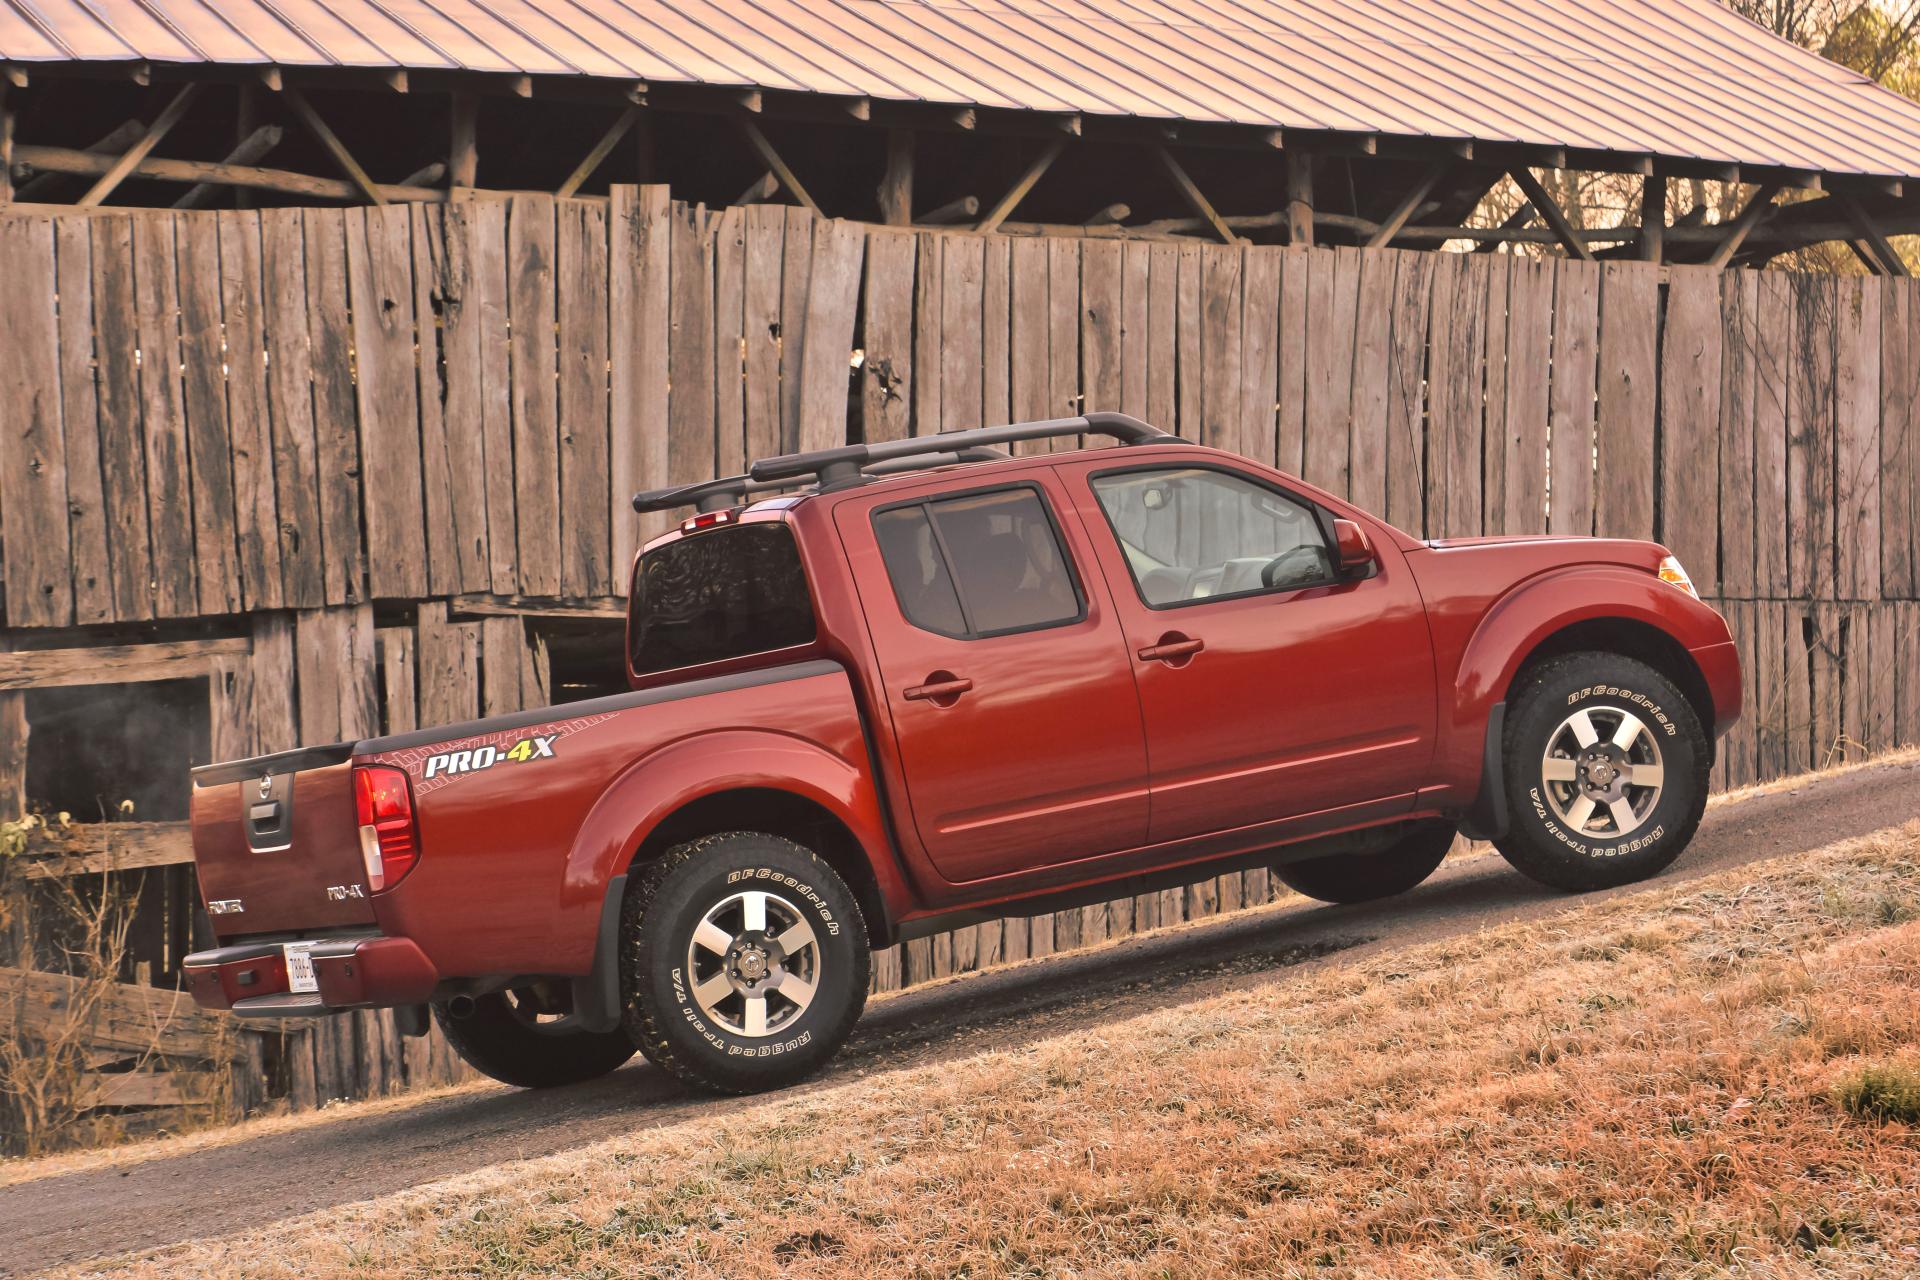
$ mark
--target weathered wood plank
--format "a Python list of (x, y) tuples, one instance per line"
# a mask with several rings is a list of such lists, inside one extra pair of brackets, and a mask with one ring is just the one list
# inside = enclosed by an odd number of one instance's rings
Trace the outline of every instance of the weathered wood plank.
[[(776, 455), (784, 451), (781, 418), (782, 295), (787, 211), (779, 205), (754, 205), (746, 209), (745, 277), (743, 287), (745, 453), (751, 459)], [(910, 329), (900, 354), (903, 361), (911, 355), (912, 345)], [(901, 411), (910, 414), (910, 405)]]
[[(1877, 753), (1899, 745), (1897, 709), (1898, 649), (1895, 641), (1896, 609), (1894, 602), (1874, 602), (1863, 609), (1869, 632), (1869, 655), (1864, 674), (1868, 686), (1865, 698), (1864, 741), (1867, 751)], [(1876, 298), (1871, 301), (1877, 306), (1880, 300)]]
[(1453, 256), (1435, 261), (1429, 344), (1429, 432), (1426, 483), (1427, 532), (1433, 536), (1472, 536), (1482, 532), (1481, 457), (1483, 422), (1478, 388), (1482, 386), (1488, 278), (1483, 256)]
[(1788, 348), (1789, 381), (1787, 403), (1787, 464), (1788, 588), (1797, 599), (1833, 595), (1835, 571), (1833, 492), (1834, 436), (1833, 362), (1837, 284), (1832, 278), (1795, 274), (1788, 281), (1794, 297), (1791, 336)]
[(319, 459), (314, 412), (303, 218), (297, 208), (261, 211), (262, 312), (277, 521), (276, 535), (282, 567), (283, 604), (311, 608), (326, 601), (326, 557), (320, 510)]
[[(1844, 599), (1875, 600), (1881, 595), (1881, 520), (1880, 419), (1882, 398), (1880, 359), (1882, 313), (1878, 280), (1855, 276), (1838, 278), (1835, 319), (1835, 495), (1836, 594)], [(1909, 395), (1912, 388), (1899, 388), (1895, 394)]]
[(1759, 272), (1756, 282), (1753, 367), (1754, 467), (1755, 511), (1766, 515), (1756, 522), (1754, 591), (1765, 598), (1786, 595), (1789, 582), (1789, 527), (1788, 406), (1790, 390), (1789, 346), (1794, 330), (1794, 294), (1789, 280), (1780, 273)]
[[(605, 595), (612, 590), (609, 474), (608, 317), (607, 217), (602, 207), (585, 201), (565, 201), (558, 206), (558, 334), (560, 374), (558, 392), (560, 513), (562, 541), (560, 593), (570, 597)], [(733, 382), (737, 404), (737, 372)]]
[[(1079, 293), (1081, 240), (1051, 239), (1048, 243), (1048, 407), (1045, 417), (1072, 416), (1080, 411), (1081, 402), (1079, 380)], [(1069, 437), (1052, 441), (1054, 451), (1077, 448), (1077, 439)]]
[(210, 215), (176, 220), (176, 247), (183, 405), (191, 482), (198, 610), (202, 614), (232, 614), (242, 607), (234, 486), (232, 438), (224, 364), (226, 355), (221, 296), (222, 269), (217, 218)]
[(1350, 493), (1352, 376), (1361, 256), (1354, 250), (1332, 249), (1310, 253), (1308, 310), (1313, 319), (1306, 332), (1305, 479), (1344, 498)]
[(814, 220), (802, 363), (800, 368), (799, 447), (806, 451), (846, 444), (854, 328), (859, 296), (866, 235), (858, 223), (837, 219)]
[(1784, 653), (1783, 661), (1784, 713), (1781, 719), (1785, 772), (1792, 773), (1805, 772), (1813, 761), (1812, 687), (1812, 650), (1815, 646), (1815, 620), (1811, 615), (1812, 605), (1795, 603), (1785, 605), (1783, 623)]
[(815, 215), (805, 208), (790, 205), (786, 210), (781, 267), (780, 343), (781, 347), (781, 450), (791, 452), (800, 448), (802, 398), (806, 357), (806, 311), (809, 300)]
[(273, 752), (291, 749), (301, 744), (297, 716), (295, 661), (292, 617), (291, 613), (259, 613), (252, 617), (252, 651), (249, 663), (253, 677), (254, 740), (257, 752)]
[(863, 438), (869, 442), (905, 439), (911, 432), (913, 368), (913, 289), (916, 243), (912, 233), (871, 230), (867, 239), (862, 347), (864, 357), (860, 372)]
[(369, 598), (415, 599), (427, 592), (427, 538), (423, 521), (422, 450), (417, 372), (410, 213), (404, 205), (350, 210), (345, 223), (349, 298), (355, 354), (354, 388), (359, 419)]
[[(1553, 323), (1554, 259), (1517, 259), (1510, 265), (1505, 376), (1504, 489), (1498, 532), (1513, 534), (1545, 533), (1547, 525), (1547, 477), (1551, 407), (1549, 385)], [(1650, 446), (1653, 408), (1649, 397), (1645, 425)], [(1651, 509), (1651, 458), (1643, 460)]]
[(1594, 527), (1594, 450), (1597, 342), (1599, 322), (1600, 267), (1592, 263), (1564, 260), (1556, 263), (1554, 298), (1554, 338), (1550, 391), (1549, 532), (1590, 535)]
[(1507, 467), (1509, 432), (1506, 419), (1507, 399), (1501, 392), (1509, 377), (1509, 308), (1514, 259), (1509, 255), (1488, 256), (1487, 315), (1485, 334), (1482, 465), (1481, 475), (1483, 531), (1490, 534), (1503, 532), (1507, 498)]
[(54, 221), (57, 288), (60, 300), (58, 323), (61, 412), (66, 453), (66, 490), (75, 623), (83, 625), (111, 620), (115, 615), (98, 418), (99, 395), (96, 382), (93, 259), (89, 218), (61, 218)]
[[(1243, 248), (1239, 246), (1209, 245), (1201, 247), (1201, 282), (1199, 324), (1201, 335), (1201, 442), (1233, 452), (1241, 452), (1242, 389)], [(1083, 260), (1089, 261), (1101, 242), (1089, 242), (1083, 250)], [(1083, 270), (1083, 292), (1090, 278)]]
[(1199, 441), (1204, 438), (1204, 401), (1202, 251), (1201, 245), (1184, 243), (1177, 246), (1175, 297), (1176, 424), (1170, 428), (1187, 439)]
[(98, 391), (99, 452), (111, 577), (112, 613), (117, 619), (140, 619), (153, 617), (152, 566), (144, 443), (142, 437), (138, 355), (140, 340), (135, 321), (135, 285), (131, 217), (110, 215), (90, 218), (92, 248)]
[(186, 678), (205, 674), (209, 660), (218, 656), (248, 653), (250, 643), (244, 638), (221, 638), (128, 645), (28, 650), (0, 652), (0, 689), (72, 686), (98, 683), (104, 678), (122, 681)]
[[(1018, 420), (1034, 420), (1048, 417), (1049, 324), (1047, 243), (1039, 238), (1016, 238), (1011, 247), (1012, 269), (1010, 313), (1010, 391), (1012, 416)], [(939, 251), (936, 239), (924, 236), (921, 243), (923, 259), (922, 278), (929, 272), (923, 258), (926, 253)], [(919, 342), (925, 343), (930, 338), (923, 325), (918, 331)], [(1016, 451), (1033, 452), (1037, 448), (1024, 441)], [(916, 367), (923, 371), (927, 366), (916, 357)], [(937, 328), (931, 338), (938, 342)]]
[[(669, 399), (669, 338), (666, 321), (670, 306), (671, 248), (670, 197), (664, 185), (617, 186), (612, 189), (610, 211), (610, 418), (611, 523), (616, 591), (624, 595), (628, 588), (627, 575), (638, 541), (665, 526), (665, 516), (637, 517), (630, 505), (634, 492), (666, 484)], [(747, 291), (748, 429), (750, 453), (754, 443), (753, 359), (756, 351), (775, 340), (757, 329), (752, 303), (756, 283), (752, 233), (754, 214), (750, 210)]]
[(0, 1024), (19, 1028), (26, 1036), (45, 1041), (78, 1033), (90, 1046), (221, 1061), (233, 1049), (227, 1023), (198, 1009), (186, 993), (128, 984), (113, 984), (103, 989), (76, 977), (15, 968), (0, 968)]
[(1744, 598), (1753, 595), (1755, 570), (1754, 439), (1754, 331), (1758, 290), (1757, 272), (1734, 271), (1723, 274), (1720, 293), (1722, 336), (1719, 477), (1719, 534), (1721, 591), (1729, 597)]
[[(712, 271), (711, 236), (705, 207), (675, 203), (671, 220), (671, 297), (669, 307), (669, 374), (667, 483), (688, 483), (712, 477), (714, 464), (714, 410), (712, 376)], [(783, 343), (796, 338), (783, 327)], [(798, 386), (798, 364), (789, 367)]]
[(1656, 365), (1659, 336), (1659, 270), (1653, 264), (1607, 263), (1601, 269), (1597, 426), (1598, 472), (1594, 531), (1604, 536), (1645, 538), (1653, 535), (1655, 479), (1654, 434), (1658, 400)]
[(175, 223), (171, 214), (133, 215), (134, 303), (140, 354), (138, 378), (143, 442), (146, 454), (147, 504), (151, 536), (154, 610), (161, 617), (189, 616), (197, 611), (191, 480), (184, 404), (180, 378), (181, 360)]
[(374, 649), (376, 640), (370, 605), (362, 605), (299, 612), (295, 618), (294, 649), (300, 675), (298, 691), (299, 732), (304, 743), (322, 743), (345, 740), (378, 731)]
[[(1284, 250), (1261, 246), (1246, 248), (1243, 289), (1240, 419), (1240, 451), (1247, 456), (1270, 465), (1277, 454), (1277, 401), (1280, 285)], [(1144, 245), (1138, 255), (1143, 275), (1149, 257)], [(1131, 363), (1136, 354), (1129, 350), (1127, 376), (1133, 378)], [(1144, 393), (1146, 374), (1142, 371), (1139, 380)], [(1144, 362), (1146, 355), (1143, 344), (1137, 358)], [(1136, 256), (1129, 250), (1129, 267)]]
[(939, 430), (971, 428), (982, 425), (982, 274), (984, 267), (984, 243), (974, 236), (944, 236), (939, 239), (940, 300), (939, 349), (940, 407)]
[[(40, 828), (31, 835), (17, 868), (27, 879), (49, 879), (188, 864), (193, 860), (190, 826), (187, 822), (111, 822), (103, 823), (77, 823), (69, 827)], [(246, 742), (233, 756), (249, 755)], [(214, 747), (216, 758), (235, 758), (221, 755), (219, 746)], [(243, 712), (251, 717), (250, 699)]]
[(748, 450), (745, 420), (745, 321), (747, 208), (732, 205), (720, 211), (713, 227), (714, 299), (715, 475), (743, 474), (752, 457)]
[(416, 654), (417, 632), (412, 626), (380, 627), (377, 632), (384, 717), (382, 732), (389, 734), (409, 732), (422, 726), (419, 719)]
[(274, 450), (269, 400), (259, 215), (251, 211), (225, 211), (215, 215), (220, 263), (219, 299), (225, 344), (227, 419), (229, 425), (241, 600), (246, 609), (279, 608), (284, 602)]
[[(1394, 526), (1419, 534), (1426, 528), (1424, 492), (1428, 391), (1426, 383), (1432, 256), (1424, 253), (1396, 253), (1390, 364), (1387, 377), (1386, 427), (1387, 439), (1387, 481), (1381, 514)], [(1300, 315), (1286, 312), (1287, 282), (1301, 274), (1306, 258), (1303, 254), (1287, 255), (1282, 297), (1283, 316), (1280, 332), (1282, 373), (1298, 360), (1289, 360), (1287, 352), (1301, 350), (1304, 326), (1304, 297), (1300, 301)], [(1286, 420), (1287, 397), (1282, 386), (1281, 419)]]
[(492, 585), (486, 564), (485, 454), (478, 429), (480, 372), (472, 350), (479, 336), (459, 319), (467, 304), (468, 245), (462, 232), (449, 233), (448, 208), (417, 206), (411, 210), (413, 309), (418, 356), (416, 372), (421, 462), (423, 545), (422, 556), (430, 594), (450, 594), (467, 589), (469, 572), (476, 590)]
[(1351, 409), (1350, 497), (1356, 504), (1373, 513), (1385, 510), (1389, 468), (1387, 456), (1388, 406), (1392, 372), (1392, 324), (1397, 252), (1362, 252), (1354, 250), (1360, 261), (1356, 300)]
[[(558, 441), (555, 254), (556, 250), (555, 200), (538, 196), (515, 196), (508, 211), (507, 290), (512, 369), (511, 408), (518, 589), (530, 595), (558, 595), (561, 581)], [(710, 364), (697, 381), (711, 395)]]
[(54, 225), (48, 218), (20, 216), (0, 218), (0, 331), (6, 337), (0, 344), (0, 543), (4, 544), (7, 623), (18, 626), (66, 626), (73, 621), (72, 549), (69, 534), (67, 459), (60, 379)]
[(983, 426), (1010, 422), (1011, 244), (1007, 236), (992, 236), (985, 239), (981, 286), (981, 419)]
[(445, 605), (435, 602), (421, 605), (417, 622), (416, 659), (418, 690), (418, 716), (424, 724), (443, 724), (473, 719), (480, 713), (479, 674), (480, 623), (448, 624)]
[(1669, 278), (1666, 318), (1662, 338), (1660, 409), (1660, 496), (1662, 523), (1658, 536), (1683, 563), (1702, 595), (1719, 595), (1717, 556), (1721, 338), (1718, 273), (1711, 268), (1671, 267)]
[[(1178, 246), (1167, 244), (1150, 245), (1147, 286), (1146, 389), (1146, 420), (1165, 430), (1178, 431), (1178, 371), (1176, 365), (1180, 257)], [(1020, 287), (1020, 272), (1016, 242), (1015, 289)], [(1020, 354), (1016, 341), (1015, 358)]]
[(355, 409), (345, 237), (345, 213), (339, 209), (304, 209), (308, 340), (311, 361), (314, 428), (317, 449), (320, 531), (324, 549), (325, 600), (332, 604), (358, 601), (364, 596), (365, 560), (362, 532), (362, 469)]
[(1916, 573), (1916, 522), (1920, 517), (1914, 500), (1915, 432), (1914, 393), (1920, 378), (1920, 353), (1913, 345), (1913, 284), (1892, 279), (1879, 282), (1877, 298), (1881, 311), (1880, 379), (1883, 392), (1880, 403), (1881, 539), (1880, 553), (1882, 592), (1889, 597), (1911, 598), (1920, 592), (1920, 574)]
[(1123, 399), (1125, 377), (1123, 364), (1124, 282), (1125, 248), (1119, 241), (1091, 241), (1082, 248), (1079, 339), (1082, 356), (1082, 376), (1085, 412), (1117, 411)]

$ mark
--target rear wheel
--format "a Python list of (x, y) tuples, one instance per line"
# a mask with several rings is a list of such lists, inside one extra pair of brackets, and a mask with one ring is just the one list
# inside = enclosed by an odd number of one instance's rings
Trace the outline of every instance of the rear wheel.
[(691, 1085), (716, 1092), (745, 1093), (780, 1087), (804, 1078), (836, 1053), (865, 1005), (870, 963), (866, 926), (854, 895), (838, 874), (812, 852), (786, 838), (734, 831), (675, 846), (638, 878), (625, 903), (627, 1026), (646, 1057)]
[(529, 1088), (545, 1088), (585, 1082), (613, 1071), (633, 1057), (635, 1045), (624, 1026), (602, 1033), (569, 1028), (565, 1011), (557, 1006), (543, 987), (530, 986), (474, 997), (471, 1010), (457, 1015), (446, 1002), (433, 1005), (434, 1016), (448, 1042), (465, 1061), (484, 1074), (508, 1084)]
[(1711, 761), (1710, 745), (1693, 707), (1671, 681), (1646, 663), (1621, 655), (1589, 651), (1551, 659), (1526, 672), (1505, 727), (1505, 773), (1511, 829), (1496, 845), (1514, 867), (1550, 887), (1578, 891), (1612, 887), (1657, 875), (1686, 848), (1704, 812)]
[(1442, 863), (1457, 833), (1453, 824), (1442, 822), (1418, 823), (1390, 847), (1378, 853), (1335, 855), (1273, 866), (1272, 873), (1297, 893), (1326, 902), (1344, 904), (1372, 901), (1408, 891), (1428, 878)]

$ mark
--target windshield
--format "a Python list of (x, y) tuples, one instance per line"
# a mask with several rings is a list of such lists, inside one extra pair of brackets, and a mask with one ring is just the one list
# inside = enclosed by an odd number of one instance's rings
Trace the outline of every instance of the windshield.
[(646, 674), (804, 645), (816, 638), (816, 626), (806, 579), (790, 528), (780, 523), (755, 523), (701, 533), (662, 545), (644, 554), (636, 569), (631, 596), (629, 630), (631, 666), (636, 674)]

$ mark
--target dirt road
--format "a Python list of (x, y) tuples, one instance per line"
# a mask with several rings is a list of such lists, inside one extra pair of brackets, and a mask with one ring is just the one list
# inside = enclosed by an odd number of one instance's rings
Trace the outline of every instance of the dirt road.
[[(116, 1167), (83, 1170), (0, 1189), (0, 1272), (10, 1273), (226, 1233), (373, 1197), (510, 1160), (550, 1154), (644, 1126), (681, 1121), (696, 1112), (749, 1107), (754, 1101), (699, 1099), (639, 1060), (600, 1082), (539, 1094), (493, 1087), (367, 1115), (347, 1110), (336, 1121)], [(1359, 907), (1283, 905), (903, 994), (875, 1003), (828, 1079), (965, 1056), (1188, 1001), (1263, 970), (1343, 964), (1355, 956), (1472, 931), (1486, 925), (1551, 914), (1578, 900), (1538, 889), (1494, 857), (1454, 863), (1405, 898)], [(1693, 846), (1660, 885), (1890, 827), (1920, 814), (1920, 764), (1864, 768), (1791, 790), (1746, 798), (1711, 810)]]

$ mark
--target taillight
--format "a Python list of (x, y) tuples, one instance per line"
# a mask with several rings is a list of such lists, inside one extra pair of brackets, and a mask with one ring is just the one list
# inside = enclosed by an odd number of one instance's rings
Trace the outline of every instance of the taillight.
[(376, 893), (397, 884), (418, 860), (419, 848), (409, 781), (405, 771), (390, 766), (364, 765), (355, 767), (355, 793), (361, 847), (370, 889)]

